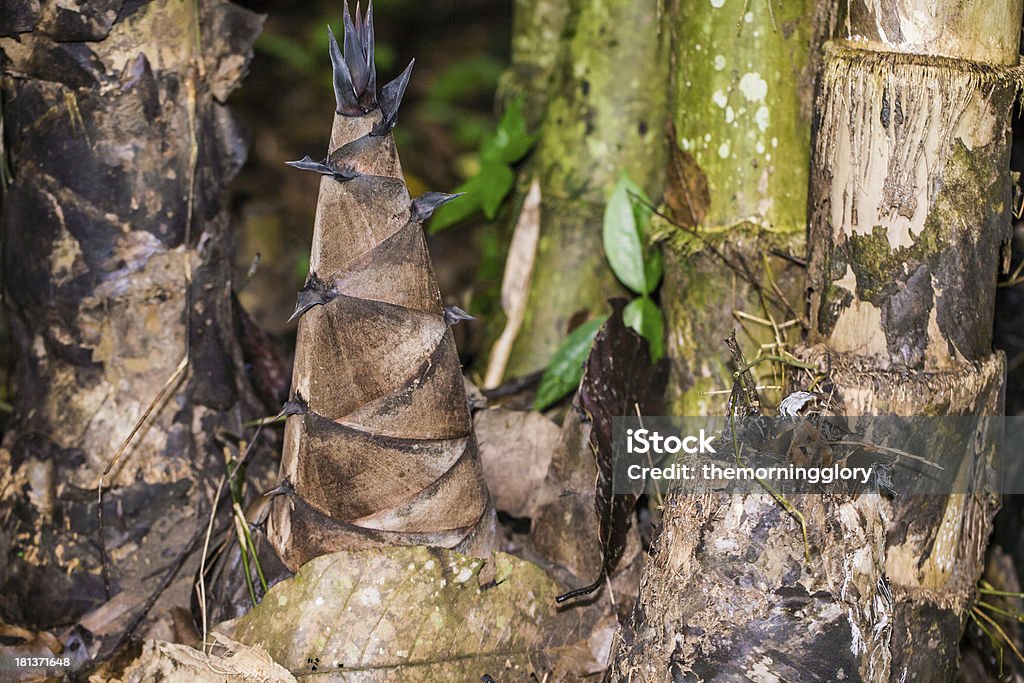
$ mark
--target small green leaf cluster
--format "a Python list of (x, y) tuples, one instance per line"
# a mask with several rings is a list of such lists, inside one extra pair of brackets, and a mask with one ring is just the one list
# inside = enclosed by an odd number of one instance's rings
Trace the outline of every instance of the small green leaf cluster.
[(494, 219), (502, 203), (513, 187), (515, 180), (513, 165), (524, 157), (534, 144), (536, 138), (528, 133), (524, 116), (522, 98), (518, 98), (510, 104), (493, 134), (485, 137), (479, 149), (479, 171), (454, 191), (465, 194), (458, 200), (444, 206), (436, 212), (430, 223), (429, 232), (434, 233), (481, 213), (489, 220)]
[[(623, 310), (623, 323), (649, 341), (652, 362), (664, 356), (664, 322), (661, 310), (651, 297), (660, 283), (663, 273), (663, 264), (660, 249), (648, 245), (647, 232), (652, 216), (651, 203), (644, 191), (624, 172), (614, 188), (606, 205), (603, 221), (603, 241), (606, 257), (618, 280), (637, 295)], [(608, 316), (599, 316), (577, 327), (559, 347), (542, 376), (534, 404), (536, 410), (546, 409), (574, 390), (582, 378), (583, 368), (594, 339)]]
[(605, 210), (603, 224), (603, 242), (606, 256), (616, 276), (622, 284), (638, 296), (629, 303), (623, 313), (624, 323), (649, 341), (652, 361), (658, 361), (664, 354), (664, 323), (661, 310), (651, 297), (659, 285), (663, 272), (662, 254), (659, 249), (648, 245), (647, 232), (652, 216), (651, 202), (643, 190), (623, 172), (610, 196)]
[(608, 318), (604, 315), (586, 321), (571, 332), (555, 353), (543, 374), (534, 402), (534, 409), (543, 410), (554, 404), (577, 388), (582, 377), (583, 367), (597, 333)]

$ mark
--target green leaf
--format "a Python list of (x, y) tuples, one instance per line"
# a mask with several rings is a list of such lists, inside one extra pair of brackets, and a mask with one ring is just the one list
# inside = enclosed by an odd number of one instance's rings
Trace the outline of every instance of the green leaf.
[(317, 54), (312, 51), (308, 45), (283, 35), (268, 31), (261, 34), (257, 39), (254, 46), (256, 51), (273, 56), (291, 68), (301, 72), (314, 72), (317, 62)]
[(478, 172), (455, 191), (463, 192), (467, 195), (440, 208), (430, 222), (429, 231), (432, 234), (451, 226), (482, 211), (488, 220), (493, 220), (514, 185), (515, 173), (510, 165), (523, 157), (535, 143), (535, 137), (527, 134), (522, 98), (517, 98), (508, 107), (494, 134), (486, 137), (480, 148), (480, 167)]
[(465, 195), (439, 208), (431, 219), (428, 232), (433, 234), (471, 217), (481, 210), (488, 220), (493, 220), (501, 206), (502, 202), (514, 185), (515, 175), (511, 168), (501, 163), (484, 161), (478, 173), (456, 189), (456, 193), (461, 192)]
[(483, 160), (480, 171), (474, 179), (475, 183), (474, 191), (478, 194), (480, 207), (488, 220), (493, 220), (504, 199), (512, 188), (515, 180), (515, 173), (508, 165), (498, 162)]
[(583, 373), (583, 367), (593, 342), (595, 336), (608, 317), (604, 315), (590, 320), (582, 324), (571, 332), (556, 352), (542, 376), (534, 404), (535, 410), (544, 410), (577, 388)]
[(526, 122), (523, 112), (523, 97), (518, 97), (510, 103), (497, 127), (494, 135), (486, 138), (481, 148), (481, 159), (495, 161), (510, 165), (518, 161), (528, 152), (535, 142), (535, 136), (531, 136), (527, 131)]
[(461, 102), (471, 102), (475, 98), (492, 96), (504, 67), (500, 61), (489, 55), (484, 55), (457, 60), (437, 75), (428, 95), (429, 101), (450, 103)]
[(623, 320), (626, 326), (631, 328), (647, 340), (650, 346), (651, 362), (657, 362), (664, 354), (664, 325), (662, 313), (657, 305), (649, 297), (643, 296), (635, 299), (628, 304), (623, 312)]
[(604, 213), (603, 240), (606, 256), (617, 278), (633, 292), (643, 295), (650, 294), (656, 289), (662, 274), (662, 263), (660, 251), (656, 249), (646, 249), (645, 228), (650, 219), (649, 200), (643, 190), (631, 180), (627, 174), (623, 173), (609, 197)]
[(478, 176), (475, 176), (454, 190), (454, 193), (465, 193), (464, 195), (451, 202), (445, 204), (436, 210), (429, 224), (428, 233), (433, 234), (458, 223), (472, 216), (481, 209), (480, 200), (480, 193), (476, 185)]

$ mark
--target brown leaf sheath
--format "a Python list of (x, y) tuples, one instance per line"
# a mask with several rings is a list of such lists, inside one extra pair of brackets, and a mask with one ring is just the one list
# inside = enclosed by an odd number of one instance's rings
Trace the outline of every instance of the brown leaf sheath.
[(349, 181), (326, 175), (321, 179), (309, 273), (332, 292), (324, 304), (310, 307), (300, 318), (291, 394), (308, 400), (308, 412), (288, 416), (280, 476), (287, 493), (275, 497), (267, 532), (285, 564), (293, 570), (314, 557), (336, 551), (400, 545), (441, 546), (471, 553), (487, 551), (493, 529), (493, 511), (482, 475), (454, 339), (445, 320), (441, 298), (422, 230), (422, 211), (414, 214), (391, 133), (368, 135), (383, 118), (380, 108), (359, 116), (335, 115), (327, 164), (358, 174)]

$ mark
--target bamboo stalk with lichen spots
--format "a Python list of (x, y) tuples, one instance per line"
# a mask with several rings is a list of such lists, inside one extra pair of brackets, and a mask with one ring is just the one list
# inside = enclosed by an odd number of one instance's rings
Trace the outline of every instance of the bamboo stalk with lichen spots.
[[(802, 270), (791, 261), (772, 255), (772, 251), (804, 256), (812, 83), (810, 56), (816, 7), (811, 2), (757, 3), (729, 0), (718, 5), (701, 0), (681, 0), (675, 22), (673, 120), (676, 128), (665, 200), (677, 226), (665, 231), (666, 268), (662, 297), (667, 323), (667, 347), (672, 369), (669, 403), (674, 414), (702, 415), (724, 410), (726, 395), (707, 392), (730, 389), (732, 368), (722, 342), (734, 328), (747, 349), (770, 343), (775, 354), (799, 338), (799, 326), (792, 321), (802, 316)], [(779, 384), (783, 378), (769, 376), (766, 384)]]
[(667, 41), (661, 29), (665, 0), (571, 2), (566, 31), (567, 46), (559, 55), (534, 156), (534, 168), (539, 194), (539, 237), (529, 258), (530, 272), (523, 315), (507, 326), (502, 335), (513, 341), (490, 350), (487, 384), (496, 385), (504, 378), (524, 376), (543, 369), (579, 317), (607, 312), (607, 299), (626, 293), (605, 261), (601, 228), (607, 195), (624, 171), (651, 195), (658, 196), (663, 182), (665, 153), (664, 126), (667, 115)]

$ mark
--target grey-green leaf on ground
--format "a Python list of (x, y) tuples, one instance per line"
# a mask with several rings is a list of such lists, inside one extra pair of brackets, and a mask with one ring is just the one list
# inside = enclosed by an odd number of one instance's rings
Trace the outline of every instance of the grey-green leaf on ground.
[(651, 217), (650, 202), (643, 190), (624, 172), (620, 177), (607, 202), (603, 222), (603, 242), (606, 256), (616, 277), (628, 288), (638, 294), (651, 294), (656, 288), (662, 276), (662, 264), (660, 250), (646, 248), (646, 226)]
[(544, 410), (577, 388), (583, 373), (583, 365), (589, 353), (593, 340), (601, 326), (607, 321), (607, 316), (599, 316), (582, 324), (571, 332), (555, 353), (550, 363), (543, 373), (534, 403), (535, 410)]
[(648, 296), (642, 296), (631, 301), (623, 311), (623, 319), (626, 326), (634, 330), (649, 342), (652, 363), (661, 359), (664, 353), (664, 325), (662, 311)]
[(558, 611), (553, 600), (562, 588), (539, 566), (499, 552), (487, 561), (450, 551), (419, 546), (338, 553), (319, 557), (305, 564), (294, 577), (273, 587), (260, 605), (241, 618), (218, 627), (240, 642), (260, 645), (280, 664), (300, 678), (311, 673), (329, 680), (386, 681), (471, 681), (488, 674), (496, 680), (565, 680), (599, 672), (604, 668), (616, 621), (594, 605)]

